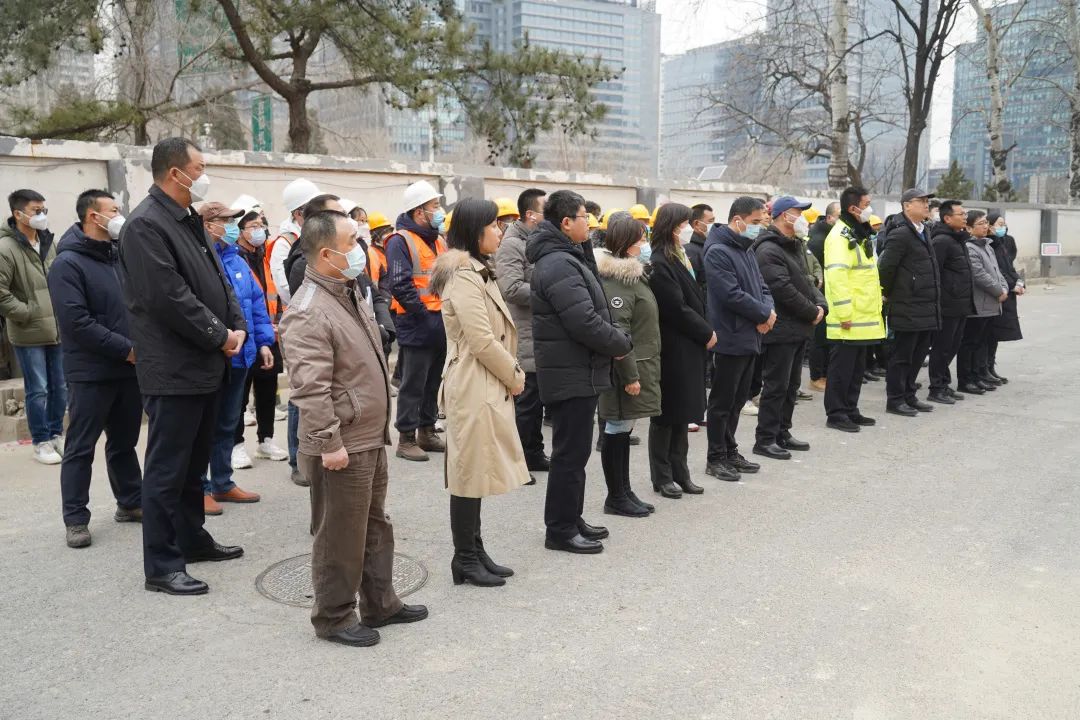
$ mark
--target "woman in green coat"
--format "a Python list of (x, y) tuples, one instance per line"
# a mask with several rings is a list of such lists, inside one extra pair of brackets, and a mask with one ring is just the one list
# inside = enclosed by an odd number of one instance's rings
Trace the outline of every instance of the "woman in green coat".
[(604, 506), (604, 513), (633, 517), (646, 517), (654, 508), (638, 499), (631, 489), (629, 479), (629, 449), (634, 420), (661, 414), (660, 375), (660, 342), (659, 315), (656, 300), (648, 284), (647, 261), (644, 227), (627, 213), (616, 213), (611, 217), (605, 239), (605, 248), (596, 253), (597, 266), (609, 305), (613, 322), (630, 334), (633, 342), (633, 350), (621, 359), (614, 361), (614, 387), (601, 393), (599, 401), (599, 414), (605, 425), (601, 456), (608, 493)]

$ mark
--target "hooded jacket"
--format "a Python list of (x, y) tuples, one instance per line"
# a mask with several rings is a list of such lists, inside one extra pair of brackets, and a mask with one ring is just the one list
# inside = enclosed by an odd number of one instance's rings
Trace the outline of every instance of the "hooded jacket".
[(607, 301), (594, 264), (589, 261), (584, 251), (551, 222), (543, 221), (529, 240), (525, 256), (533, 265), (530, 299), (531, 303), (534, 351), (540, 396), (543, 403), (550, 404), (578, 397), (594, 397), (612, 386), (612, 358), (627, 355), (633, 348), (630, 336), (612, 323)]
[(996, 257), (987, 237), (979, 238), (970, 236), (966, 244), (972, 268), (972, 275), (975, 287), (973, 296), (975, 317), (995, 317), (1001, 314), (1001, 302), (998, 298), (1002, 294), (1008, 292), (1009, 288), (998, 266)]
[[(412, 277), (413, 263), (406, 241), (396, 232), (386, 237), (385, 244), (388, 266), (388, 280), (392, 295), (405, 309), (405, 313), (393, 313), (393, 319), (399, 345), (411, 347), (442, 347), (445, 343), (445, 333), (441, 313), (428, 310), (421, 300)], [(437, 246), (438, 232), (436, 228), (420, 227), (408, 214), (404, 213), (397, 218), (395, 227), (413, 232), (438, 253)]]
[(878, 272), (883, 294), (888, 300), (889, 327), (894, 331), (907, 332), (933, 331), (941, 328), (941, 298), (939, 268), (929, 238), (929, 228), (924, 226), (921, 234), (905, 215), (899, 214), (892, 217), (885, 233), (885, 246), (878, 260)]
[(784, 236), (774, 224), (760, 234), (753, 247), (761, 274), (772, 296), (777, 316), (777, 320), (772, 330), (763, 337), (764, 345), (802, 342), (811, 337), (819, 307), (827, 309), (826, 302), (808, 268), (807, 260), (808, 255), (800, 238)]
[(752, 247), (754, 240), (735, 234), (728, 225), (715, 224), (710, 231), (705, 247), (704, 263), (707, 279), (708, 318), (717, 336), (717, 342), (711, 351), (727, 355), (756, 355), (762, 351), (762, 340), (756, 326), (768, 320), (774, 306), (772, 296), (762, 277)]
[(970, 236), (966, 229), (954, 230), (942, 221), (934, 226), (931, 233), (931, 242), (940, 277), (941, 297), (941, 314), (945, 317), (968, 317), (974, 313), (973, 295), (974, 287), (970, 258), (967, 251), (966, 244)]
[(94, 240), (85, 234), (77, 222), (66, 231), (59, 242), (56, 259), (50, 268), (48, 286), (60, 335), (65, 379), (70, 382), (101, 382), (135, 378), (135, 366), (126, 361), (133, 347), (118, 266), (118, 254), (114, 242)]
[(536, 371), (532, 335), (531, 282), (533, 267), (526, 257), (527, 240), (531, 232), (520, 219), (509, 226), (494, 257), (497, 283), (518, 331), (517, 357), (523, 370), (527, 373)]
[(16, 346), (37, 346), (54, 345), (59, 342), (59, 334), (48, 289), (47, 276), (56, 255), (52, 233), (46, 230), (38, 232), (39, 248), (36, 252), (22, 233), (18, 231), (13, 218), (8, 218), (7, 222), (0, 226), (0, 316), (4, 316), (10, 342)]

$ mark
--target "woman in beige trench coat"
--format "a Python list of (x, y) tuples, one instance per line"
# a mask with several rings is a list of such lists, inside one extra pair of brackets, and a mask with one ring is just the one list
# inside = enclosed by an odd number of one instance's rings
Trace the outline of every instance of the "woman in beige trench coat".
[(442, 298), (442, 311), (447, 339), (447, 350), (439, 401), (446, 418), (446, 485), (451, 494), (450, 515), (455, 552), (451, 567), (455, 585), (467, 581), (480, 586), (501, 586), (514, 571), (496, 564), (485, 552), (480, 530), (481, 497), (502, 494), (528, 482), (529, 476), (516, 426), (513, 398), (524, 389), (525, 376), (516, 359), (517, 331), (495, 281), (489, 260), (501, 241), (495, 202), (468, 198), (457, 205), (447, 239), (450, 250), (438, 258), (433, 271), (432, 288)]

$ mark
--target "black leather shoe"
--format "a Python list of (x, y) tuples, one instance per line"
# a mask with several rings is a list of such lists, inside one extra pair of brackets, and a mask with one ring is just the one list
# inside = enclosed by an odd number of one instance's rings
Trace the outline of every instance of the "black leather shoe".
[(646, 509), (650, 514), (655, 512), (655, 506), (649, 503), (642, 501), (632, 490), (628, 490), (628, 495), (632, 501)]
[(697, 495), (704, 493), (704, 488), (695, 484), (690, 478), (687, 478), (681, 482), (675, 480), (675, 484), (686, 494)]
[(944, 391), (939, 392), (930, 392), (927, 398), (929, 401), (941, 404), (948, 405), (955, 404), (956, 400), (949, 395)]
[(860, 431), (862, 427), (848, 419), (828, 419), (826, 425), (829, 428), (851, 433), (856, 433)]
[(741, 474), (752, 474), (760, 471), (760, 465), (750, 461), (736, 451), (729, 454), (727, 461), (728, 465)]
[(640, 505), (633, 502), (628, 495), (612, 496), (607, 497), (604, 503), (603, 510), (605, 514), (639, 518), (649, 516), (649, 511)]
[(933, 406), (915, 399), (914, 401), (907, 401), (908, 406), (914, 408), (916, 411), (925, 413), (933, 411)]
[(996, 391), (998, 387), (997, 385), (992, 383), (986, 382), (980, 379), (977, 379), (974, 384), (981, 388), (985, 391)]
[(1001, 380), (987, 372), (978, 375), (978, 380), (995, 386), (999, 386), (1004, 384)]
[(557, 540), (550, 538), (545, 538), (545, 548), (555, 550), (577, 554), (596, 554), (603, 551), (603, 546), (600, 542), (588, 539), (579, 534), (567, 540)]
[(901, 404), (887, 406), (886, 412), (890, 414), (899, 415), (907, 417), (914, 417), (919, 414), (917, 410), (906, 403), (899, 403)]
[(654, 491), (661, 495), (662, 497), (670, 499), (680, 499), (683, 494), (682, 490), (674, 482), (671, 481), (654, 486)]
[(980, 386), (974, 383), (966, 383), (960, 386), (960, 390), (967, 394), (981, 395), (985, 394), (985, 390)]
[(811, 447), (808, 442), (798, 440), (792, 437), (783, 438), (783, 437), (778, 440), (777, 444), (784, 449), (791, 451), (809, 451)]
[(368, 647), (376, 645), (380, 640), (380, 636), (378, 632), (361, 624), (358, 624), (354, 626), (325, 637), (324, 639), (330, 642), (356, 647)]
[(881, 378), (885, 377), (887, 373), (887, 369), (879, 366), (869, 368), (869, 372), (872, 374)]
[(859, 414), (850, 416), (849, 420), (858, 426), (865, 427), (874, 426), (876, 423), (876, 419)]
[(628, 439), (629, 445), (633, 446), (637, 446), (641, 444), (640, 437), (631, 434)]
[(392, 624), (401, 624), (417, 622), (428, 618), (428, 611), (425, 605), (413, 605), (403, 604), (401, 609), (394, 615), (379, 621), (364, 619), (363, 624), (371, 628), (377, 628)]
[(240, 558), (244, 553), (243, 548), (238, 546), (223, 546), (215, 541), (211, 546), (185, 556), (186, 563), (225, 561)]
[(791, 453), (781, 447), (776, 443), (770, 443), (765, 445), (757, 444), (753, 445), (752, 453), (777, 460), (787, 460), (791, 458)]
[(527, 467), (529, 471), (546, 472), (550, 470), (550, 458), (544, 455), (543, 455), (527, 460)]
[(1000, 375), (993, 369), (989, 369), (988, 374), (995, 379), (1001, 384), (1008, 384), (1009, 380), (1005, 377)]
[(869, 371), (865, 371), (863, 376), (865, 380), (872, 382), (879, 382), (882, 378), (876, 375)]
[(807, 401), (812, 400), (814, 396), (809, 393), (804, 391), (800, 388), (797, 392), (796, 401)]
[(730, 482), (736, 482), (740, 480), (740, 473), (725, 462), (711, 463), (707, 464), (705, 470), (706, 474), (723, 481)]
[(530, 473), (529, 478), (530, 478), (528, 482), (524, 484), (526, 485), (536, 485), (537, 481), (535, 477)]
[(184, 571), (179, 571), (164, 575), (145, 579), (145, 589), (149, 591), (161, 592), (172, 595), (199, 595), (208, 593), (208, 585), (204, 582), (193, 578)]
[(946, 391), (952, 399), (957, 401), (961, 401), (965, 399), (964, 395), (950, 388), (946, 388)]
[(579, 520), (578, 525), (578, 530), (581, 536), (590, 540), (601, 540), (609, 537), (609, 532), (607, 528), (602, 526), (591, 526), (583, 520)]

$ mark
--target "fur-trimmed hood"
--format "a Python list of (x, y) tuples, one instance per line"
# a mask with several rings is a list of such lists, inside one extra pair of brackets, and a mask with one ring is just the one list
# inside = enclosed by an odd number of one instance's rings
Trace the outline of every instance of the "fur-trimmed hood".
[(494, 278), (494, 273), (488, 265), (481, 261), (474, 258), (465, 251), (457, 249), (450, 249), (438, 257), (432, 271), (431, 287), (436, 294), (441, 295), (449, 284), (452, 278), (459, 270), (470, 269), (480, 274), (485, 282), (489, 279)]
[(645, 265), (636, 257), (617, 258), (605, 249), (595, 254), (599, 274), (603, 278), (614, 280), (626, 284), (633, 284), (645, 278)]

